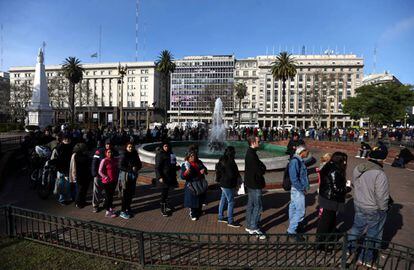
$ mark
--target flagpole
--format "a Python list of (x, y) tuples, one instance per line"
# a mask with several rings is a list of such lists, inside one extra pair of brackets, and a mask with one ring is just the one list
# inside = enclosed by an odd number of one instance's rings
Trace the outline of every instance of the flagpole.
[(99, 42), (98, 47), (99, 45), (98, 60), (100, 64), (101, 62), (101, 47), (102, 31), (102, 25), (100, 25), (99, 28)]

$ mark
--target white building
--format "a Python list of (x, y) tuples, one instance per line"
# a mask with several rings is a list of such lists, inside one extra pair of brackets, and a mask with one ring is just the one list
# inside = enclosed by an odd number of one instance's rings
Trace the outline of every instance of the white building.
[[(360, 86), (363, 76), (363, 59), (353, 55), (327, 55), (292, 55), (297, 66), (297, 73), (294, 78), (286, 82), (285, 123), (291, 124), (297, 127), (322, 126), (348, 126), (353, 125), (353, 121), (347, 116), (342, 113), (342, 100), (355, 95), (355, 89)], [(235, 71), (235, 82), (246, 83), (249, 93), (242, 103), (242, 124), (257, 119), (260, 126), (280, 126), (282, 121), (282, 82), (274, 79), (271, 73), (272, 63), (276, 60), (276, 56), (259, 56), (250, 58), (236, 60)]]
[[(117, 124), (119, 112), (118, 108), (122, 100), (125, 124), (136, 126), (144, 126), (147, 118), (151, 121), (157, 120), (157, 108), (163, 108), (165, 101), (165, 94), (160, 89), (160, 84), (159, 73), (156, 71), (154, 62), (122, 62), (120, 63), (106, 63), (82, 64), (84, 71), (82, 83), (79, 84), (75, 93), (75, 102), (77, 118), (78, 122), (92, 122), (98, 124)], [(66, 78), (62, 75), (61, 65), (49, 65), (45, 67), (48, 80), (49, 93), (52, 105), (56, 113), (55, 122), (63, 122), (67, 115), (68, 101), (68, 83)], [(10, 73), (10, 83), (18, 86), (25, 84), (32, 85), (34, 72), (34, 67), (11, 67), (9, 71)], [(118, 69), (119, 64), (122, 66), (127, 66), (126, 74), (122, 82)]]
[(362, 85), (379, 85), (381, 84), (393, 82), (401, 85), (401, 83), (394, 75), (389, 73), (386, 70), (384, 73), (374, 74), (370, 74), (364, 77), (362, 83)]

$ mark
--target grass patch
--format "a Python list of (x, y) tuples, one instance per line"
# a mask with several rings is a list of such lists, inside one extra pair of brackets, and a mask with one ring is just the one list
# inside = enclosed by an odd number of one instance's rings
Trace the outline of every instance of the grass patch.
[(14, 238), (6, 238), (0, 237), (0, 269), (26, 270), (39, 269), (66, 269), (70, 270), (81, 269), (107, 269), (109, 270), (140, 269), (125, 263), (121, 263), (95, 256), (53, 247), (22, 239)]

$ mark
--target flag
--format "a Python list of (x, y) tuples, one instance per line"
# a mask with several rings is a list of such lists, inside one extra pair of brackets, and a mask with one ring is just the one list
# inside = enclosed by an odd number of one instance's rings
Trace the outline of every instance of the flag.
[(90, 56), (92, 58), (97, 58), (98, 57), (98, 53), (95, 53)]

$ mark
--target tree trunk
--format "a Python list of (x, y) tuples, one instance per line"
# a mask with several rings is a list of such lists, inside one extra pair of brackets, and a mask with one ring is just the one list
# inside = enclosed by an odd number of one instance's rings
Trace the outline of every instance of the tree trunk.
[(240, 97), (239, 100), (239, 107), (238, 122), (239, 128), (240, 130), (241, 120), (241, 103), (242, 101)]
[(169, 74), (163, 76), (166, 76), (164, 77), (165, 87), (166, 96), (165, 97), (165, 108), (164, 121), (165, 125), (167, 122), (167, 118), (168, 102), (168, 96), (170, 93), (169, 88)]
[(71, 82), (70, 85), (69, 105), (70, 107), (70, 124), (73, 125), (75, 121), (75, 84)]
[(283, 79), (282, 86), (282, 128), (284, 131), (285, 119), (285, 109), (286, 93), (286, 79)]

